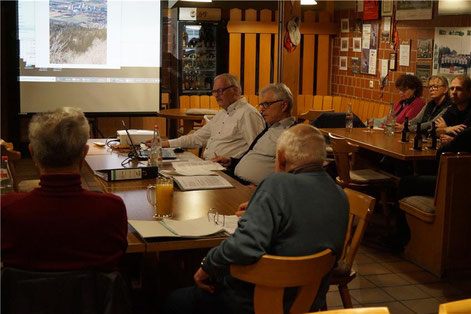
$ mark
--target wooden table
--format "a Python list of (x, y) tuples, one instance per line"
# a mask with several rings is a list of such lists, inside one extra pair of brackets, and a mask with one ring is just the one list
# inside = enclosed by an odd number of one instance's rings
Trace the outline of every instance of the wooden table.
[(353, 128), (351, 132), (344, 128), (331, 128), (329, 129), (319, 129), (326, 137), (330, 133), (336, 136), (345, 138), (349, 141), (365, 149), (386, 155), (400, 160), (409, 161), (434, 160), (437, 152), (437, 150), (425, 149), (430, 144), (423, 143), (424, 150), (420, 151), (413, 150), (413, 139), (412, 135), (409, 143), (405, 143), (401, 142), (401, 133), (395, 133), (394, 136), (386, 136), (382, 130), (374, 130), (371, 132), (365, 132), (366, 128)]
[[(184, 220), (202, 217), (206, 215), (209, 208), (213, 208), (222, 214), (234, 214), (237, 210), (240, 203), (248, 201), (254, 190), (247, 187), (241, 184), (237, 181), (221, 172), (220, 174), (228, 180), (234, 187), (229, 189), (204, 190), (196, 191), (181, 191), (175, 187), (172, 207), (175, 214), (175, 219), (180, 220)], [(155, 183), (155, 179), (108, 182), (96, 177), (103, 191), (113, 193), (121, 197), (126, 205), (128, 219), (145, 220), (152, 220), (153, 213), (153, 208), (148, 202), (146, 196), (146, 187), (150, 184)], [(169, 240), (154, 242), (149, 242), (141, 239), (135, 231), (130, 226), (128, 234), (128, 248), (127, 252), (151, 252), (176, 250), (213, 247), (217, 245), (224, 239), (223, 237), (206, 239), (176, 240)], [(105, 148), (101, 148), (102, 151), (95, 147), (94, 155), (103, 155), (103, 158), (116, 158), (117, 154), (109, 151)], [(181, 160), (199, 159), (195, 155), (187, 152), (176, 155)], [(172, 168), (170, 163), (165, 163), (164, 168)]]
[[(158, 116), (173, 120), (183, 120), (183, 130), (184, 134), (188, 134), (193, 128), (195, 121), (201, 121), (204, 119), (204, 115), (190, 115), (186, 114), (186, 109), (182, 109), (176, 108), (178, 109), (168, 109), (160, 110)], [(175, 130), (169, 130), (168, 138), (175, 138), (177, 135)]]

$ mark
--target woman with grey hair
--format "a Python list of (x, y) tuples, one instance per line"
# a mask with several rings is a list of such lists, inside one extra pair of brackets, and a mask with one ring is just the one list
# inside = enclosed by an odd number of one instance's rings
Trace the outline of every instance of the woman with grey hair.
[[(435, 121), (444, 114), (447, 109), (452, 103), (449, 96), (448, 81), (445, 76), (431, 76), (428, 81), (429, 95), (431, 99), (422, 109), (415, 118), (409, 121), (409, 131), (415, 132), (417, 128), (417, 123), (421, 123), (421, 129), (426, 130), (430, 129)], [(404, 128), (404, 124), (396, 124), (396, 130), (400, 131)]]
[(61, 108), (54, 111), (37, 114), (32, 118), (29, 129), (30, 149), (32, 157), (40, 172), (40, 187), (29, 193), (15, 193), (4, 195), (1, 199), (2, 206), (1, 217), (1, 252), (4, 265), (30, 270), (55, 271), (92, 269), (109, 271), (117, 269), (119, 259), (125, 252), (127, 245), (127, 218), (125, 206), (121, 198), (112, 194), (105, 194), (88, 191), (81, 187), (81, 168), (88, 150), (89, 124), (81, 110), (76, 108)]

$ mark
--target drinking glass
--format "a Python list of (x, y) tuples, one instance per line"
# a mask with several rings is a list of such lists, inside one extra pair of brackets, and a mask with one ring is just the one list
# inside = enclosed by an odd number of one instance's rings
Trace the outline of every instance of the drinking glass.
[(156, 185), (149, 185), (147, 188), (147, 199), (150, 204), (154, 207), (154, 214), (153, 218), (159, 219), (163, 218), (172, 217), (173, 191), (173, 179), (169, 178), (160, 177), (156, 179)]

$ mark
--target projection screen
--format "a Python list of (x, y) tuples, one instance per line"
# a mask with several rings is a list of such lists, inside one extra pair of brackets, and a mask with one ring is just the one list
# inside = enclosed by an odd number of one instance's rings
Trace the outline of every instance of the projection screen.
[(80, 107), (85, 113), (154, 113), (158, 111), (160, 90), (160, 54), (161, 24), (160, 1), (152, 0), (137, 1), (129, 0), (18, 0), (18, 34), (20, 45), (19, 75), (20, 89), (20, 113), (40, 112), (66, 106)]

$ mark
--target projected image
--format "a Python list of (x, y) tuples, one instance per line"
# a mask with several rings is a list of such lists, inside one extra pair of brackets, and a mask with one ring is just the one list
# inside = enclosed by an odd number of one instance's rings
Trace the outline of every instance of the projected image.
[(49, 34), (49, 59), (51, 64), (106, 64), (107, 48), (107, 0), (90, 0), (86, 1), (78, 0), (53, 0), (49, 2), (49, 25), (50, 29)]

